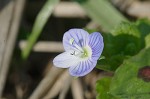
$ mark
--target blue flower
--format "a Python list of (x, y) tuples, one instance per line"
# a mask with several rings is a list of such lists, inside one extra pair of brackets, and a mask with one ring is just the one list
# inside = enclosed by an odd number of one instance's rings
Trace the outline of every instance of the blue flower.
[(99, 32), (95, 32), (91, 34), (82, 29), (71, 29), (65, 33), (63, 37), (63, 44), (65, 51), (54, 58), (53, 62), (56, 67), (65, 68), (69, 68), (69, 73), (73, 76), (83, 76), (87, 74), (92, 71), (94, 67), (95, 67), (100, 56), (102, 52), (104, 47), (103, 38)]

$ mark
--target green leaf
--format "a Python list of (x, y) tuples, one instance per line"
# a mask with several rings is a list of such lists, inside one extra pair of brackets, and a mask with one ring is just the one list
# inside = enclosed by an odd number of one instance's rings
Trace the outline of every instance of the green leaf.
[(103, 34), (104, 40), (104, 46), (105, 44), (104, 49), (102, 55), (105, 56), (105, 59), (101, 60), (98, 60), (98, 63), (96, 67), (100, 69), (110, 71), (114, 71), (122, 64), (123, 60), (128, 58), (136, 54), (142, 49), (141, 45), (140, 38), (138, 38), (128, 34), (122, 34), (115, 36), (114, 36), (110, 34)]
[[(145, 43), (147, 47), (149, 45), (149, 41), (150, 39), (148, 35), (148, 31), (150, 34), (149, 27), (150, 29), (150, 25), (149, 22), (141, 20), (142, 21), (137, 21), (136, 23), (124, 22), (123, 22), (118, 26), (110, 33), (107, 33), (103, 34), (104, 42), (104, 49), (102, 55), (106, 57), (105, 58), (104, 60), (99, 60), (97, 66), (95, 66), (99, 69), (105, 70), (108, 71), (114, 71), (123, 63), (124, 59), (127, 59), (134, 55), (135, 55), (145, 47)], [(145, 32), (144, 30), (144, 26), (146, 26), (145, 28)], [(146, 34), (144, 37), (144, 33)], [(143, 24), (145, 25), (142, 25)]]
[(100, 25), (102, 28), (103, 29), (106, 31), (108, 31), (112, 30), (115, 26), (119, 25), (122, 21), (127, 21), (127, 20), (120, 12), (115, 9), (108, 0), (93, 0), (95, 1), (91, 0), (75, 0), (73, 1), (77, 1), (84, 9), (87, 13), (92, 19), (93, 20), (99, 24), (100, 24)]
[[(142, 20), (138, 20), (136, 23), (137, 26), (141, 34), (141, 42), (143, 45), (143, 47), (147, 47), (148, 46), (144, 44), (148, 43), (147, 44), (149, 43), (145, 42), (145, 38), (148, 34), (149, 36), (150, 30), (150, 21), (146, 19), (140, 19)], [(147, 37), (147, 41), (148, 39), (150, 37)]]
[[(125, 61), (124, 62), (116, 71), (114, 76), (111, 82), (110, 88), (110, 92), (112, 95), (122, 99), (150, 99), (150, 80), (149, 82), (144, 80), (140, 77), (139, 78), (139, 73), (143, 67), (150, 66), (150, 48), (146, 49), (144, 49), (138, 54)], [(148, 78), (150, 76), (149, 74)]]
[(44, 27), (50, 16), (54, 7), (59, 1), (60, 0), (47, 0), (47, 1), (37, 16), (32, 30), (31, 34), (28, 39), (27, 46), (26, 46), (24, 50), (23, 48), (22, 55), (23, 59), (26, 59), (29, 55), (33, 47), (33, 46), (36, 42), (38, 38)]
[(115, 36), (123, 34), (126, 34), (131, 35), (135, 37), (140, 38), (141, 36), (141, 35), (136, 25), (134, 24), (136, 23), (127, 22), (123, 22), (117, 26), (111, 33)]
[(96, 98), (99, 99), (117, 99), (115, 98), (111, 95), (108, 93), (110, 85), (111, 79), (111, 77), (104, 77), (106, 78), (102, 78), (102, 79), (97, 81), (96, 84), (96, 90), (98, 94)]
[(148, 34), (145, 38), (145, 47), (148, 48), (150, 47), (150, 34)]
[(136, 27), (137, 26), (143, 38), (148, 34), (150, 33), (150, 20), (146, 19), (140, 19), (142, 20), (138, 20), (136, 23)]
[(121, 63), (122, 64), (123, 59), (124, 61), (125, 56), (121, 55), (115, 55), (109, 58), (110, 57), (108, 57), (104, 59), (100, 60), (98, 60), (96, 67), (96, 68), (107, 71), (115, 71), (118, 67), (118, 65), (119, 67)]

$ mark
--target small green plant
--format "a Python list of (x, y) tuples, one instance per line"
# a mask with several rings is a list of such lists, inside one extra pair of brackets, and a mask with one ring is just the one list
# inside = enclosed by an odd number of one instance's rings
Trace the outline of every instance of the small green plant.
[(106, 34), (105, 38), (106, 37), (111, 34), (114, 36), (109, 36), (112, 38), (108, 39), (112, 42), (107, 41), (107, 39), (104, 40), (106, 46), (105, 47), (103, 55), (106, 57), (104, 60), (99, 60), (99, 64), (96, 66), (100, 69), (108, 70), (114, 72), (114, 76), (110, 78), (105, 78), (98, 80), (96, 86), (97, 92), (98, 94), (97, 99), (150, 99), (150, 50), (148, 41), (150, 40), (149, 36), (150, 30), (150, 22), (147, 20), (140, 20), (134, 23), (123, 23), (113, 30), (113, 32), (109, 34)]

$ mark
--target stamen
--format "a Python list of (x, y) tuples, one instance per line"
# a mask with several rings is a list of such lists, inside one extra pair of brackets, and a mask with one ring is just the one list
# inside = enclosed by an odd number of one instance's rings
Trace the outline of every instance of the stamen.
[(79, 51), (84, 52), (84, 51), (81, 47), (74, 43), (72, 42), (74, 42), (74, 38), (71, 38), (69, 41), (70, 44), (75, 46)]
[(75, 50), (72, 54), (71, 52), (71, 55), (75, 55)]
[(73, 45), (79, 50), (79, 51), (84, 52), (84, 51), (81, 47), (76, 44)]
[(69, 42), (72, 46), (73, 45), (74, 39), (75, 38), (71, 38)]

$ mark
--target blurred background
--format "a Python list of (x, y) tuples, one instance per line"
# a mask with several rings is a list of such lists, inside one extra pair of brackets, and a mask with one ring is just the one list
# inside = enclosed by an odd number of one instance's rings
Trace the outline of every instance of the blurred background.
[(133, 22), (140, 18), (145, 18), (150, 19), (150, 0), (0, 0), (0, 95), (1, 99), (95, 99), (96, 97), (95, 84), (97, 80), (104, 76), (111, 76), (114, 74), (110, 72), (106, 72), (95, 68), (90, 74), (80, 78), (74, 78), (69, 75), (67, 69), (54, 68), (52, 61), (55, 56), (64, 51), (62, 44), (62, 38), (64, 33), (68, 30), (72, 28), (83, 28), (90, 32), (94, 31), (98, 31), (102, 33), (107, 33), (109, 32), (123, 21), (129, 21)]

